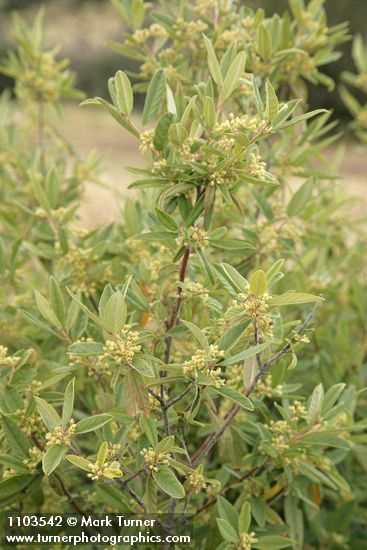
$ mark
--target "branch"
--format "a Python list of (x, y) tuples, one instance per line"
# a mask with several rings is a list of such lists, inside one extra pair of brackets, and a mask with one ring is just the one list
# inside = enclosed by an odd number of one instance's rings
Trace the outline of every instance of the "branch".
[[(262, 375), (267, 372), (268, 369), (283, 356), (290, 351), (293, 344), (297, 341), (297, 337), (301, 336), (305, 331), (308, 325), (313, 317), (318, 306), (317, 302), (308, 315), (302, 325), (286, 345), (267, 361), (261, 365), (256, 375), (244, 395), (247, 397), (252, 393)], [(239, 405), (234, 405), (224, 418), (223, 424), (213, 433), (209, 436), (207, 438), (195, 454), (192, 460), (192, 466), (194, 467), (198, 465), (202, 459), (208, 454), (240, 410)]]
[[(176, 325), (179, 319), (179, 314), (182, 302), (182, 286), (177, 286), (176, 297), (170, 321), (167, 324), (166, 330), (167, 332)], [(160, 389), (160, 402), (162, 409), (162, 411), (165, 435), (170, 435), (170, 428), (168, 419), (167, 408), (164, 404), (165, 403), (164, 396), (164, 386), (162, 382)], [(179, 276), (179, 281), (184, 284), (190, 253), (190, 247), (186, 248), (186, 249), (182, 259)], [(166, 334), (165, 341), (166, 344), (164, 356), (164, 363), (169, 365), (172, 345), (172, 337)], [(163, 379), (166, 375), (166, 371), (161, 371), (159, 377)]]
[(142, 508), (145, 513), (146, 511), (146, 507), (143, 501), (137, 494), (129, 485), (128, 480), (119, 479), (117, 480), (120, 485), (125, 488), (135, 502)]
[(178, 402), (191, 390), (194, 385), (194, 381), (187, 386), (185, 390), (184, 390), (178, 395), (165, 404), (165, 408), (167, 409), (174, 405)]

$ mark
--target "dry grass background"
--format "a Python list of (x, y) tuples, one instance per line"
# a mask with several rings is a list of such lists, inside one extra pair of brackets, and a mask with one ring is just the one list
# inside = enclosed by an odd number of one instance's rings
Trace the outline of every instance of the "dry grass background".
[[(81, 223), (85, 226), (91, 228), (118, 218), (128, 184), (133, 177), (123, 170), (124, 165), (142, 165), (143, 161), (139, 153), (137, 141), (130, 137), (106, 112), (90, 107), (80, 107), (71, 103), (65, 105), (63, 119), (57, 123), (61, 125), (64, 134), (81, 152), (85, 157), (93, 148), (104, 158), (100, 178), (108, 187), (101, 187), (90, 183), (86, 185), (86, 192), (80, 211)], [(45, 22), (49, 44), (57, 46), (62, 57), (71, 57), (73, 69), (85, 68), (91, 62), (98, 63), (108, 70), (109, 51), (105, 44), (110, 40), (121, 40), (123, 28), (121, 20), (110, 3), (88, 2), (77, 4), (72, 0), (46, 0)], [(356, 205), (350, 214), (357, 218), (366, 219), (367, 177), (366, 153), (355, 144), (347, 144), (341, 171), (349, 193), (357, 198)], [(0, 18), (1, 41), (10, 44), (10, 20), (8, 14)], [(97, 94), (106, 91), (106, 78), (98, 74), (90, 74)], [(21, 12), (31, 22), (37, 9), (32, 5)], [(117, 55), (112, 61), (120, 67), (120, 59)], [(328, 153), (331, 159), (335, 150), (331, 149)]]
[[(77, 146), (81, 153), (85, 156), (93, 149), (104, 158), (101, 166), (100, 179), (106, 185), (102, 187), (92, 183), (86, 185), (85, 196), (80, 211), (81, 222), (83, 226), (90, 228), (119, 218), (119, 209), (123, 204), (123, 199), (128, 191), (127, 187), (133, 177), (123, 169), (124, 165), (142, 166), (143, 161), (139, 152), (138, 142), (127, 133), (105, 112), (92, 107), (79, 107), (73, 104), (66, 104), (63, 117), (60, 122), (64, 135)], [(350, 195), (356, 197), (355, 206), (351, 214), (357, 219), (367, 220), (366, 200), (367, 196), (367, 160), (365, 151), (355, 143), (347, 144), (340, 171)], [(332, 148), (326, 153), (331, 160), (336, 150)]]

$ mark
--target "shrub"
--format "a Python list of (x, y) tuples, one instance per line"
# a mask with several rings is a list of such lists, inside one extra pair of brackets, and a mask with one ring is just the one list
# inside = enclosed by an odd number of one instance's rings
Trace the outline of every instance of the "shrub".
[[(290, 1), (291, 14), (267, 18), (264, 12), (220, 0), (162, 3), (163, 9), (147, 9), (142, 1), (113, 2), (130, 30), (116, 50), (142, 62), (139, 74), (118, 73), (108, 81), (111, 103), (97, 97), (83, 103), (102, 106), (139, 141), (147, 167), (128, 169), (139, 177), (130, 187), (139, 190), (139, 198), (126, 198), (123, 220), (89, 232), (74, 225), (83, 180), (93, 177), (94, 157), (85, 163), (51, 123), (50, 111), (64, 94), (72, 92), (72, 78), (65, 65), (44, 49), (39, 20), (30, 30), (17, 18), (15, 25), (18, 53), (11, 53), (4, 69), (16, 79), (17, 104), (23, 116), (16, 126), (10, 113), (2, 131), (2, 222), (5, 228), (2, 249), (2, 329), (6, 346), (1, 347), (1, 405), (4, 448), (0, 503), (5, 507), (34, 511), (135, 512), (166, 514), (160, 525), (167, 533), (194, 520), (196, 548), (347, 548), (363, 548), (365, 434), (363, 380), (365, 297), (357, 270), (365, 270), (365, 244), (350, 215), (350, 202), (338, 181), (337, 170), (323, 155), (323, 149), (338, 138), (328, 111), (305, 111), (305, 79), (331, 85), (319, 68), (339, 55), (333, 49), (346, 38), (345, 24), (329, 29), (321, 2)], [(140, 124), (132, 118), (134, 92), (147, 92)], [(4, 113), (11, 102), (3, 98)]]
[[(361, 35), (357, 35), (353, 41), (352, 56), (357, 70), (357, 74), (346, 71), (342, 73), (342, 78), (345, 83), (358, 90), (362, 97), (365, 99), (367, 92), (367, 47), (364, 43)], [(345, 86), (341, 86), (341, 95), (348, 109), (354, 118), (351, 126), (356, 135), (363, 143), (367, 143), (367, 103), (361, 104)]]

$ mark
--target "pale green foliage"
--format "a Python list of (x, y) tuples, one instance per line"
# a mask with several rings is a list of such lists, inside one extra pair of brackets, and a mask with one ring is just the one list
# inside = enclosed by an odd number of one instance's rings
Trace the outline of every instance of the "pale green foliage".
[[(365, 268), (365, 245), (349, 219), (350, 205), (322, 151), (337, 138), (328, 111), (307, 112), (304, 101), (306, 80), (332, 85), (320, 70), (323, 64), (339, 57), (334, 47), (346, 39), (346, 25), (328, 28), (322, 1), (290, 0), (290, 13), (268, 19), (263, 12), (220, 0), (163, 3), (148, 16), (155, 22), (145, 29), (147, 4), (139, 0), (115, 0), (114, 5), (132, 31), (114, 49), (142, 63), (137, 76), (119, 70), (108, 83), (111, 103), (98, 97), (83, 103), (103, 106), (121, 126), (139, 140), (146, 168), (128, 168), (139, 177), (130, 187), (141, 189), (139, 199), (126, 198), (123, 220), (91, 232), (72, 229), (81, 181), (80, 160), (69, 146), (61, 151), (43, 108), (50, 106), (43, 96), (32, 96), (25, 114), (36, 119), (39, 131), (31, 155), (22, 154), (31, 129), (5, 122), (1, 137), (4, 185), (1, 219), (4, 230), (2, 253), (3, 307), (0, 326), (8, 349), (0, 347), (2, 428), (5, 452), (0, 457), (5, 475), (0, 484), (0, 503), (18, 510), (19, 502), (39, 509), (39, 491), (67, 512), (87, 502), (92, 511), (147, 512), (156, 514), (174, 510), (172, 523), (186, 521), (182, 514), (195, 515), (196, 548), (238, 549), (327, 548), (329, 543), (363, 548), (362, 522), (366, 461), (363, 324), (367, 303), (356, 272)], [(135, 92), (147, 91), (140, 125), (131, 120)], [(76, 161), (71, 179), (65, 168)], [(21, 68), (13, 74), (22, 79)], [(4, 112), (10, 102), (3, 98)]]
[(362, 103), (344, 86), (340, 87), (341, 96), (343, 100), (354, 119), (351, 126), (356, 135), (362, 142), (367, 143), (367, 103), (366, 99), (367, 95), (367, 45), (363, 40), (362, 35), (358, 35), (354, 38), (352, 50), (352, 55), (357, 72), (357, 74), (345, 71), (342, 75), (342, 78), (345, 83), (362, 92), (366, 102)]

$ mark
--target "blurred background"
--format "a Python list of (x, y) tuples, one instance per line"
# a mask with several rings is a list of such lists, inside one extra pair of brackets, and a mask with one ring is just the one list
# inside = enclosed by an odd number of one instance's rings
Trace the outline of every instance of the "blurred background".
[[(123, 24), (109, 0), (0, 0), (0, 58), (11, 45), (10, 20), (12, 11), (17, 10), (29, 21), (42, 5), (45, 9), (45, 25), (50, 45), (58, 45), (61, 57), (68, 57), (78, 76), (78, 87), (90, 97), (97, 95), (107, 97), (107, 79), (119, 69), (133, 69), (132, 62), (121, 57), (106, 46), (109, 41), (122, 41)], [(103, 222), (118, 214), (116, 198), (125, 192), (129, 180), (127, 174), (122, 174), (122, 164), (141, 164), (137, 143), (132, 139), (103, 111), (90, 108), (80, 108), (75, 104), (67, 104), (62, 123), (66, 134), (86, 155), (93, 148), (105, 157), (103, 179), (113, 190), (114, 197), (108, 196), (106, 190), (94, 187), (93, 192), (87, 190), (82, 212), (86, 225), (93, 225), (96, 219)], [(326, 6), (330, 26), (348, 20), (351, 36), (359, 33), (367, 38), (367, 0), (326, 0)], [(349, 176), (348, 184), (354, 193), (366, 189), (365, 161), (361, 151), (352, 140), (348, 145), (341, 172)], [(321, 87), (315, 89), (309, 85), (310, 109), (321, 107), (331, 108), (343, 125), (351, 119), (336, 90), (331, 93)], [(351, 44), (347, 43), (338, 47), (344, 53), (340, 60), (324, 67), (323, 71), (337, 81), (342, 70), (354, 70), (351, 58)], [(246, 0), (246, 4), (255, 7), (264, 7), (267, 14), (281, 13), (287, 8), (287, 0)], [(12, 84), (10, 80), (0, 74), (0, 92)], [(107, 202), (107, 206), (101, 210), (101, 201)]]

